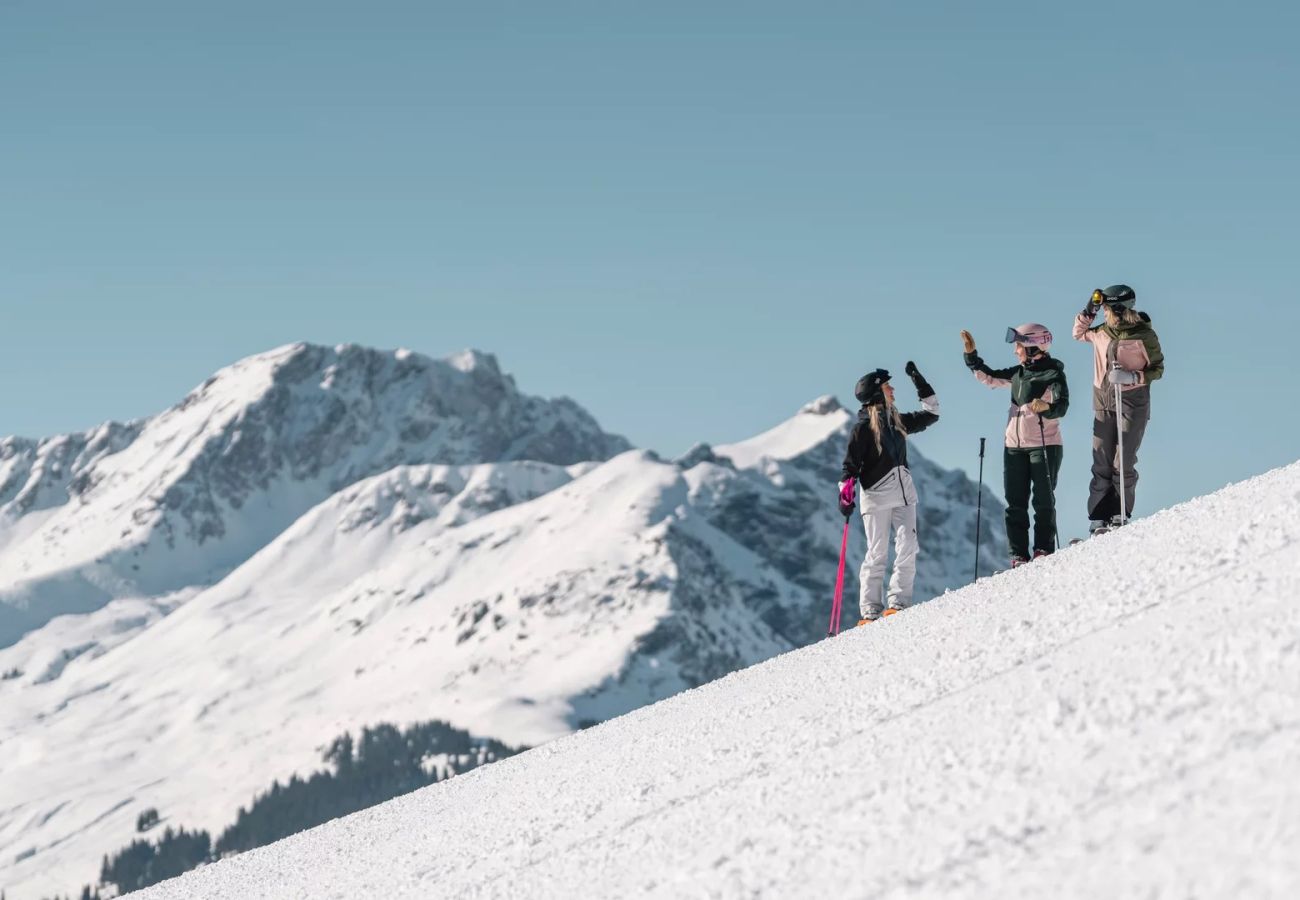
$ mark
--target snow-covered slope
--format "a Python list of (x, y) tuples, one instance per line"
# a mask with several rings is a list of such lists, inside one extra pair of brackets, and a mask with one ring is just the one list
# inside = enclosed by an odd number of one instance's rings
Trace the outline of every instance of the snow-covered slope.
[(987, 579), (896, 617), (789, 654), (568, 738), (147, 890), (141, 900), (180, 898), (632, 896), (813, 897), (1295, 897), (1300, 888), (1300, 581), (1300, 468), (1298, 464), (1179, 507), (1022, 569)]
[(0, 648), (60, 614), (91, 612), (118, 598), (159, 595), (212, 583), (253, 554), (313, 506), (357, 480), (405, 463), (457, 464), (526, 459), (565, 464), (608, 457), (629, 447), (623, 439), (603, 433), (586, 412), (569, 400), (548, 401), (521, 394), (490, 355), (470, 351), (441, 362), (406, 351), (382, 352), (349, 345), (331, 348), (298, 343), (246, 359), (214, 375), (173, 408), (149, 421), (106, 425), (90, 433), (36, 442), (10, 438), (0, 444)]
[[(317, 767), (320, 747), (343, 731), (383, 721), (406, 723), (437, 718), (514, 744), (542, 742), (666, 697), (824, 635), (842, 522), (834, 510), (833, 488), (851, 416), (827, 397), (740, 450), (700, 447), (676, 463), (634, 450), (606, 462), (565, 466), (529, 461), (461, 466), (400, 466), (350, 485), (313, 508), (218, 583), (195, 594), (116, 599), (89, 616), (59, 618), (0, 653), (0, 668), (24, 673), (0, 684), (0, 810), (0, 881), (19, 900), (34, 892), (69, 891), (93, 880), (101, 857), (133, 839), (135, 815), (156, 806), (174, 823), (216, 830), (269, 781)], [(914, 461), (928, 523), (918, 591), (921, 598), (967, 581), (972, 560), (974, 485), (959, 473), (944, 472), (917, 456)], [(986, 528), (986, 571), (995, 557), (1002, 534), (996, 521)], [(51, 654), (48, 638), (54, 632), (80, 655)], [(862, 552), (855, 525), (855, 565)]]

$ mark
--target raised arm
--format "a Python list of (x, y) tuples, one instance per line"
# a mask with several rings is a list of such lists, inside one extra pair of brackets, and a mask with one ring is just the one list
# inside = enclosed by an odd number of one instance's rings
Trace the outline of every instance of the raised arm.
[(976, 346), (973, 338), (969, 331), (962, 330), (961, 334), (964, 348), (964, 362), (978, 380), (992, 388), (1009, 387), (1011, 383), (1011, 378), (1017, 367), (997, 370), (989, 368), (976, 352)]
[(917, 368), (914, 362), (908, 361), (904, 371), (912, 379), (922, 405), (922, 411), (901, 414), (900, 418), (906, 431), (910, 434), (919, 433), (939, 420), (939, 403), (936, 393)]
[(1072, 331), (1072, 335), (1075, 340), (1083, 342), (1093, 342), (1094, 335), (1091, 327), (1100, 308), (1098, 300), (1101, 291), (1095, 291), (1083, 310), (1076, 317)]

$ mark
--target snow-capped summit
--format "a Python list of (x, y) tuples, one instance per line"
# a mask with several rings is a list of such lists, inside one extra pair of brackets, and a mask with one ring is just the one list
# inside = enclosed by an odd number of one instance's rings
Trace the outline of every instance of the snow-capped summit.
[[(794, 416), (771, 429), (750, 439), (733, 444), (716, 446), (714, 450), (718, 455), (728, 457), (740, 468), (752, 468), (760, 466), (763, 460), (785, 460), (797, 457), (833, 439), (842, 441), (853, 418), (834, 397), (827, 395), (804, 405)], [(842, 442), (837, 446), (842, 457), (844, 446)]]
[(216, 373), (172, 408), (150, 419), (37, 442), (11, 438), (0, 446), (0, 648), (58, 614), (90, 612), (113, 598), (168, 593), (211, 583), (250, 556), (310, 508), (345, 486), (398, 465), (530, 459), (563, 465), (607, 458), (629, 447), (622, 438), (605, 433), (581, 407), (567, 399), (549, 401), (521, 394), (491, 355), (468, 351), (443, 362), (409, 352), (384, 352), (351, 345), (330, 348), (299, 343), (250, 357)]
[(834, 395), (823, 395), (806, 404), (799, 410), (799, 414), (829, 415), (837, 412), (845, 408)]
[(496, 376), (500, 376), (500, 368), (495, 355), (474, 349), (467, 349), (446, 359), (453, 368), (466, 373), (482, 370)]

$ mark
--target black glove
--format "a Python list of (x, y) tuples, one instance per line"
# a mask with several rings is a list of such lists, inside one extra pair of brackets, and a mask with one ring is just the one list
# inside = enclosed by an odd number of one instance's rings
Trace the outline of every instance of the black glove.
[(934, 395), (935, 392), (916, 367), (915, 363), (909, 360), (906, 364), (905, 369), (905, 373), (911, 378), (918, 392), (921, 399)]
[(1100, 309), (1104, 298), (1103, 292), (1097, 288), (1092, 294), (1083, 311), (1084, 315), (1091, 317), (1095, 316)]

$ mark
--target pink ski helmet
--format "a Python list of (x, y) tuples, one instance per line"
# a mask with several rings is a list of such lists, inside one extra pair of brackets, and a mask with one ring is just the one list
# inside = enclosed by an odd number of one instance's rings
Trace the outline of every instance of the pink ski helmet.
[(1007, 343), (1016, 343), (1029, 347), (1036, 347), (1041, 351), (1045, 352), (1051, 347), (1053, 339), (1051, 331), (1045, 326), (1038, 323), (1026, 323), (1014, 328), (1008, 328), (1006, 338)]

